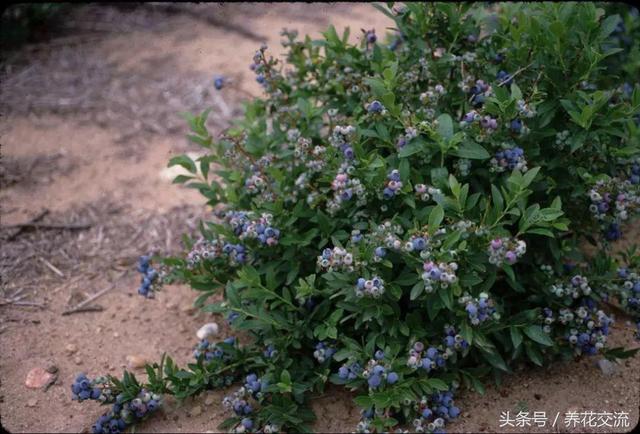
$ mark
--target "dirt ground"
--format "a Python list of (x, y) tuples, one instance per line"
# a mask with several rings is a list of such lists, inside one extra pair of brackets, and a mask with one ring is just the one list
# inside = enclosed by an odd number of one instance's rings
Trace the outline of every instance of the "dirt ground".
[[(0, 275), (0, 422), (10, 432), (85, 432), (104, 410), (96, 404), (71, 402), (70, 384), (77, 372), (120, 374), (130, 355), (154, 361), (165, 351), (182, 364), (190, 359), (196, 329), (204, 323), (221, 319), (192, 309), (195, 293), (182, 285), (169, 287), (154, 300), (145, 300), (135, 294), (138, 280), (133, 264), (140, 253), (152, 250), (164, 253), (178, 252), (182, 233), (194, 230), (198, 220), (208, 212), (197, 192), (172, 185), (164, 169), (171, 155), (199, 150), (185, 141), (186, 125), (177, 113), (214, 108), (209, 125), (213, 134), (220, 132), (239, 111), (241, 100), (260, 91), (248, 68), (253, 52), (264, 40), (276, 54), (281, 53), (279, 30), (284, 26), (317, 36), (331, 22), (340, 31), (350, 25), (352, 38), (359, 38), (360, 28), (374, 28), (381, 34), (390, 21), (366, 4), (242, 4), (231, 5), (151, 6), (128, 10), (93, 6), (81, 6), (66, 19), (66, 34), (48, 42), (24, 47), (2, 63), (0, 95), (1, 190)], [(612, 428), (608, 431), (629, 431), (638, 423), (640, 400), (640, 357), (620, 362), (612, 375), (606, 375), (596, 366), (597, 358), (555, 365), (547, 369), (521, 369), (500, 387), (489, 387), (484, 397), (464, 390), (457, 399), (464, 415), (446, 428), (451, 432), (529, 432), (533, 427), (500, 428), (500, 412), (545, 411), (550, 422), (540, 432), (586, 431), (581, 425), (570, 430), (562, 422), (567, 411), (627, 411), (629, 427)], [(179, 405), (169, 399), (161, 412), (136, 429), (143, 432), (213, 432), (226, 416), (220, 402), (227, 392), (218, 390)], [(351, 432), (360, 417), (347, 392), (332, 387), (313, 403), (318, 419), (314, 429), (321, 432)], [(24, 378), (33, 367), (57, 366), (58, 380), (46, 390), (28, 389)], [(103, 309), (62, 316), (63, 312), (96, 292), (112, 288), (94, 302)], [(612, 337), (613, 345), (634, 345), (630, 326), (621, 318)], [(211, 92), (214, 73), (234, 78), (235, 86), (220, 93)], [(19, 233), (15, 225), (39, 217), (38, 223), (65, 225), (64, 229), (29, 228)], [(549, 427), (557, 412), (561, 415), (555, 427)], [(229, 332), (223, 325), (221, 336)]]

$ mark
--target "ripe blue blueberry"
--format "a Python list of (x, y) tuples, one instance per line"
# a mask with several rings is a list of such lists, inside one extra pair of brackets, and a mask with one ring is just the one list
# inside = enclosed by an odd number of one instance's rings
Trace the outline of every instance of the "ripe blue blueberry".
[(504, 70), (500, 70), (497, 74), (497, 76), (496, 77), (499, 83), (503, 83), (508, 86), (513, 82), (513, 79), (511, 75), (505, 71)]

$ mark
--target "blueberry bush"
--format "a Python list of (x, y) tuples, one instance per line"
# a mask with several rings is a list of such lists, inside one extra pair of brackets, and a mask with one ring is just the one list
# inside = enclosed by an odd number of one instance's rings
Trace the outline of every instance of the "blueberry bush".
[[(453, 398), (463, 388), (483, 393), (485, 381), (499, 381), (519, 363), (542, 366), (558, 359), (600, 354), (611, 359), (631, 357), (636, 350), (606, 346), (613, 323), (610, 305), (627, 310), (640, 329), (640, 254), (633, 246), (616, 255), (613, 249), (640, 211), (640, 90), (639, 11), (623, 5), (560, 3), (470, 5), (458, 3), (375, 6), (395, 22), (395, 31), (385, 36), (364, 29), (358, 44), (350, 45), (348, 28), (341, 36), (330, 26), (321, 40), (299, 39), (296, 31), (283, 30), (286, 63), (271, 57), (265, 45), (255, 53), (251, 67), (265, 95), (246, 103), (244, 117), (215, 139), (205, 127), (209, 111), (188, 118), (191, 140), (208, 150), (197, 162), (184, 155), (170, 160), (190, 172), (174, 181), (199, 190), (215, 211), (193, 237), (185, 237), (185, 254), (176, 258), (142, 257), (140, 294), (150, 298), (167, 282), (185, 281), (199, 293), (195, 303), (205, 311), (221, 315), (240, 336), (213, 342), (209, 336), (196, 345), (193, 362), (181, 369), (168, 357), (147, 367), (148, 382), (142, 384), (127, 371), (123, 379), (79, 377), (72, 387), (77, 400), (96, 399), (113, 407), (94, 425), (94, 432), (117, 432), (157, 409), (166, 393), (182, 399), (210, 389), (239, 385), (222, 402), (230, 415), (221, 428), (239, 432), (309, 431), (314, 418), (308, 401), (332, 383), (351, 390), (363, 416), (355, 429), (364, 433), (397, 430), (439, 432), (461, 413)], [(223, 93), (232, 81), (217, 75), (212, 85)]]

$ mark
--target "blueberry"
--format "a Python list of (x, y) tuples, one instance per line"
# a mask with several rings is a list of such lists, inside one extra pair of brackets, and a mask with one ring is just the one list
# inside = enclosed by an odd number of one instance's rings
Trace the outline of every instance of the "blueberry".
[(423, 369), (427, 370), (428, 372), (431, 368), (432, 364), (432, 360), (428, 358), (423, 358), (421, 362), (422, 364)]
[(374, 357), (376, 360), (380, 360), (384, 358), (384, 352), (381, 350), (377, 350), (374, 355)]
[(387, 376), (386, 381), (390, 384), (395, 384), (398, 380), (398, 374), (394, 372), (390, 372)]
[(375, 374), (368, 378), (368, 383), (370, 387), (370, 388), (374, 388), (374, 389), (380, 386), (381, 382), (381, 378), (379, 375), (375, 375)]
[(421, 414), (424, 419), (428, 419), (431, 418), (433, 413), (432, 413), (431, 409), (427, 408), (425, 408), (422, 412), (422, 414)]
[(455, 418), (459, 416), (460, 412), (460, 410), (457, 406), (453, 406), (449, 408), (449, 415), (451, 418)]
[(372, 102), (371, 102), (367, 108), (368, 112), (373, 113), (379, 113), (382, 111), (383, 107), (381, 103), (379, 101), (375, 100)]
[(221, 90), (223, 88), (225, 81), (223, 77), (216, 77), (214, 80), (214, 86), (217, 90)]
[(497, 75), (496, 77), (499, 82), (504, 84), (509, 85), (512, 83), (513, 79), (510, 74), (503, 70), (500, 70)]
[(383, 196), (385, 199), (389, 199), (393, 198), (395, 194), (394, 190), (391, 189), (387, 187), (383, 189)]
[(432, 360), (436, 358), (438, 354), (438, 350), (437, 349), (433, 347), (429, 347), (426, 352), (426, 356), (430, 359), (432, 359)]
[(468, 304), (467, 304), (465, 309), (470, 316), (476, 316), (477, 312), (477, 308), (474, 304), (470, 303)]
[(253, 422), (252, 420), (248, 418), (244, 418), (241, 423), (245, 429), (250, 430), (253, 426)]

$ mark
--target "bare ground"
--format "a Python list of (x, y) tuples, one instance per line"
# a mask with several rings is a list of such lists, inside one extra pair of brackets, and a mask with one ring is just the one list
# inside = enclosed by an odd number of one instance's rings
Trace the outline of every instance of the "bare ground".
[[(354, 39), (362, 28), (376, 28), (380, 34), (389, 21), (364, 4), (243, 4), (228, 5), (154, 6), (128, 10), (84, 5), (68, 17), (66, 35), (48, 42), (27, 47), (9, 57), (2, 66), (0, 198), (2, 228), (0, 235), (0, 422), (10, 432), (83, 432), (104, 410), (95, 404), (71, 402), (70, 385), (77, 372), (120, 374), (130, 354), (156, 361), (164, 351), (181, 363), (190, 360), (195, 330), (204, 322), (220, 319), (192, 308), (194, 292), (183, 286), (168, 287), (154, 301), (145, 300), (135, 294), (137, 279), (132, 265), (139, 253), (151, 250), (167, 253), (180, 251), (180, 233), (192, 231), (207, 211), (196, 192), (171, 185), (162, 171), (172, 154), (198, 150), (184, 140), (184, 122), (176, 113), (214, 108), (209, 126), (215, 135), (239, 112), (239, 101), (260, 91), (247, 66), (256, 47), (264, 41), (280, 54), (278, 31), (284, 26), (317, 36), (331, 21), (339, 31), (349, 25)], [(629, 411), (629, 428), (619, 427), (608, 431), (628, 431), (638, 423), (640, 398), (640, 358), (620, 362), (614, 375), (605, 376), (590, 358), (540, 369), (523, 368), (500, 387), (489, 387), (485, 396), (463, 391), (457, 400), (464, 412), (461, 419), (447, 428), (453, 432), (503, 431), (528, 432), (534, 427), (500, 428), (499, 417), (501, 411), (546, 411), (550, 421), (541, 431), (584, 431), (583, 426), (567, 430), (562, 421), (565, 411)], [(179, 405), (169, 399), (164, 409), (137, 429), (146, 432), (182, 432), (214, 431), (226, 416), (220, 403), (226, 391), (217, 391)], [(347, 392), (331, 387), (326, 395), (314, 401), (318, 431), (351, 431), (360, 417)], [(30, 369), (53, 364), (58, 368), (58, 380), (47, 391), (28, 389), (23, 382)], [(113, 288), (94, 302), (103, 310), (61, 316), (63, 311), (113, 284)], [(613, 345), (634, 345), (630, 328), (621, 318), (612, 337)], [(224, 74), (235, 79), (236, 86), (221, 93), (211, 93), (212, 74)], [(67, 229), (28, 228), (18, 234), (15, 225), (41, 215), (40, 224), (67, 225)], [(548, 427), (558, 411), (561, 415), (555, 427)]]

